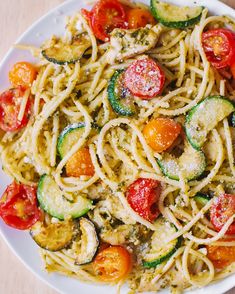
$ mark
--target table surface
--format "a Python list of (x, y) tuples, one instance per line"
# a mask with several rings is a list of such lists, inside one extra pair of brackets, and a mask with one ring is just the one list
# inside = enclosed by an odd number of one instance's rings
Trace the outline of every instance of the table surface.
[[(50, 9), (64, 2), (64, 0), (12, 0), (8, 1), (0, 0), (0, 25), (1, 29), (0, 34), (1, 38), (0, 55), (0, 59), (2, 59), (4, 55), (17, 37), (23, 33), (34, 21), (44, 14)], [(1, 279), (0, 288), (0, 293), (9, 294), (15, 294), (16, 286), (18, 294), (56, 294), (56, 292), (39, 280), (30, 272), (26, 269), (8, 248), (2, 239), (0, 239), (0, 250), (1, 254), (0, 265), (0, 275)], [(224, 2), (235, 8), (235, 0), (224, 0)], [(235, 289), (228, 292), (230, 294), (235, 294)]]

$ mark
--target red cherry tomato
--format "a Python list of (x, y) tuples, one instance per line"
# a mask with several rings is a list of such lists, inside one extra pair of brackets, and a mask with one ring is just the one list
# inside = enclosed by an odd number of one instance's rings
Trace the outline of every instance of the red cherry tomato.
[(124, 78), (125, 86), (131, 91), (133, 95), (137, 96), (143, 99), (149, 99), (153, 98), (161, 92), (163, 88), (165, 80), (165, 75), (160, 67), (153, 59), (149, 58), (144, 58), (135, 61), (129, 66), (125, 72)]
[[(223, 226), (234, 213), (235, 215), (235, 195), (231, 194), (222, 194), (214, 200), (214, 202), (210, 209), (210, 218), (213, 225), (216, 230), (219, 231), (221, 230)], [(235, 234), (235, 222), (230, 225), (230, 226), (226, 233), (227, 234)]]
[(140, 216), (149, 221), (152, 222), (157, 218), (160, 213), (158, 207), (158, 202), (160, 195), (161, 191), (161, 187), (160, 182), (156, 180), (143, 178), (139, 178), (129, 186), (126, 192), (126, 195), (128, 202), (134, 211), (138, 213)]
[(26, 230), (30, 228), (34, 224), (38, 221), (41, 216), (41, 212), (38, 208), (37, 205), (36, 188), (14, 182), (8, 186), (3, 195), (0, 201), (0, 216), (6, 224), (14, 228), (21, 230)]
[(234, 62), (231, 66), (231, 72), (233, 76), (234, 81), (235, 79), (235, 64)]
[(26, 126), (28, 122), (30, 114), (30, 105), (31, 103), (29, 98), (28, 100), (22, 120), (18, 120), (18, 116), (20, 109), (22, 98), (23, 97), (25, 92), (25, 88), (21, 86), (18, 87), (7, 91), (6, 91), (0, 95), (0, 128), (4, 131), (10, 131), (10, 132), (18, 130)]
[(235, 61), (235, 32), (234, 34), (231, 30), (220, 28), (222, 29), (214, 29), (207, 31), (202, 34), (202, 44), (206, 55), (209, 62), (216, 68), (223, 68), (229, 65), (229, 66), (233, 64)]
[(83, 9), (82, 11), (83, 15), (87, 18), (92, 29), (97, 39), (105, 42), (109, 40), (109, 35), (113, 29), (118, 28), (127, 28), (127, 22), (126, 13), (123, 5), (116, 0), (99, 0), (94, 6), (90, 12)]

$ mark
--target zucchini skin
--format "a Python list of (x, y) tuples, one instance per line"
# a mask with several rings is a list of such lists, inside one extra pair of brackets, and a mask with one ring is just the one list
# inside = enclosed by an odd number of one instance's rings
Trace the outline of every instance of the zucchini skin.
[[(45, 174), (41, 176), (41, 177), (38, 184), (37, 194), (37, 198), (41, 209), (48, 213), (49, 215), (58, 219), (62, 221), (66, 218), (65, 217), (63, 213), (58, 213), (52, 208), (45, 204), (45, 202), (43, 198), (42, 193), (44, 181), (48, 176), (49, 175)], [(92, 200), (89, 200), (89, 205), (85, 208), (81, 210), (79, 210), (76, 214), (75, 212), (70, 216), (74, 219), (78, 218), (84, 215), (91, 209), (92, 205)], [(69, 202), (67, 199), (66, 202), (67, 200), (69, 204)]]
[(187, 20), (177, 21), (167, 21), (158, 14), (156, 6), (157, 2), (161, 2), (156, 0), (151, 0), (150, 4), (150, 8), (153, 15), (160, 23), (167, 27), (179, 29), (183, 29), (192, 26), (200, 21), (202, 14), (203, 8), (205, 7), (201, 7), (202, 9), (200, 14), (193, 18)]
[(180, 236), (177, 240), (177, 242), (174, 248), (168, 253), (160, 258), (150, 262), (144, 261), (143, 262), (143, 266), (146, 268), (154, 268), (156, 267), (163, 262), (169, 259), (177, 250), (181, 245), (182, 243), (182, 239)]
[(50, 62), (58, 65), (74, 64), (79, 60), (80, 60), (80, 57), (65, 61), (66, 60), (59, 60), (54, 57), (50, 56), (49, 55), (47, 50), (50, 49), (49, 47), (48, 49), (42, 50), (42, 52), (41, 53), (44, 58)]
[(207, 202), (211, 200), (211, 197), (209, 195), (199, 192), (193, 197), (195, 201), (199, 204), (203, 206), (207, 204)]
[(127, 106), (128, 105), (123, 105), (120, 98), (116, 92), (116, 89), (118, 81), (120, 78), (121, 74), (122, 74), (126, 71), (123, 69), (115, 71), (109, 82), (107, 90), (108, 92), (108, 99), (111, 106), (114, 111), (118, 114), (124, 116), (131, 116), (135, 115), (135, 111)]
[(223, 96), (218, 95), (216, 96), (210, 96), (204, 99), (192, 108), (188, 113), (186, 117), (185, 126), (185, 132), (188, 140), (194, 149), (199, 150), (197, 151), (201, 150), (202, 145), (200, 144), (192, 138), (188, 128), (187, 127), (187, 126), (190, 122), (192, 117), (197, 110), (199, 106), (208, 101), (214, 99), (219, 99), (223, 100), (232, 105), (235, 110), (235, 103), (227, 98)]

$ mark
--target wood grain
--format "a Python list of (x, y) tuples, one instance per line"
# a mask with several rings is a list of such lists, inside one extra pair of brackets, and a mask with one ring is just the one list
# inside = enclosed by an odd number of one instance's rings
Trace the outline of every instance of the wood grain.
[[(50, 9), (64, 2), (63, 0), (0, 0), (0, 38), (1, 42), (0, 49), (0, 59), (2, 59), (4, 55), (12, 44), (13, 44), (17, 37), (21, 35), (34, 21), (44, 14)], [(15, 294), (16, 292), (20, 294), (56, 294), (56, 292), (37, 279), (32, 273), (25, 268), (9, 249), (2, 239), (0, 239), (0, 294)], [(235, 8), (235, 0), (226, 0), (225, 3)], [(229, 294), (235, 294), (235, 290), (231, 290)]]

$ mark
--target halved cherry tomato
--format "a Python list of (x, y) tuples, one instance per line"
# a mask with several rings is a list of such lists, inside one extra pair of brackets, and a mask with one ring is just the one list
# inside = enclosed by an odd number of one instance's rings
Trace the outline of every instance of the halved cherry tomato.
[(229, 66), (233, 64), (235, 61), (235, 33), (227, 29), (219, 28), (221, 29), (214, 29), (207, 31), (202, 34), (202, 44), (206, 55), (209, 62), (216, 68), (223, 68), (229, 65)]
[(140, 216), (149, 221), (152, 222), (157, 218), (160, 213), (158, 207), (158, 201), (160, 196), (161, 190), (161, 186), (159, 181), (152, 179), (143, 178), (139, 178), (130, 185), (127, 190), (126, 193), (127, 200), (130, 205), (134, 211), (138, 213)]
[(95, 172), (94, 168), (88, 148), (84, 147), (84, 148), (79, 149), (68, 161), (66, 165), (66, 170), (67, 176), (75, 177), (79, 177), (83, 175), (88, 176), (93, 176)]
[(130, 272), (132, 265), (131, 256), (129, 252), (124, 247), (120, 246), (111, 246), (101, 251), (96, 257), (93, 263), (93, 267), (95, 274), (99, 276), (102, 281), (107, 282), (116, 282), (126, 277), (129, 272)]
[[(227, 222), (229, 218), (235, 214), (235, 195), (231, 194), (223, 194), (216, 198), (215, 198), (214, 202), (211, 207), (210, 210), (210, 218), (215, 230), (220, 231), (225, 223)], [(235, 222), (233, 222), (230, 226), (226, 233), (227, 234), (235, 234)]]
[(34, 80), (36, 79), (37, 75), (37, 70), (35, 66), (28, 62), (17, 62), (10, 71), (9, 74), (9, 79), (11, 83), (14, 87), (20, 86), (31, 87)]
[(83, 15), (87, 18), (92, 29), (97, 39), (105, 42), (109, 40), (109, 35), (114, 28), (127, 28), (126, 12), (123, 5), (116, 0), (99, 0), (94, 6), (90, 12), (83, 9), (82, 11)]
[(124, 77), (124, 82), (126, 87), (131, 91), (133, 95), (137, 96), (143, 99), (149, 99), (153, 98), (161, 92), (164, 85), (165, 79), (165, 75), (160, 67), (153, 59), (149, 58), (143, 58), (135, 61), (129, 66), (125, 72)]
[(172, 119), (166, 118), (159, 118), (151, 120), (149, 123), (148, 122), (145, 126), (143, 130), (143, 134), (145, 138), (148, 145), (154, 150), (160, 153), (171, 147), (171, 146), (179, 135), (180, 135), (182, 128), (180, 124), (176, 122)]
[(18, 117), (22, 100), (23, 95), (24, 97), (25, 91), (26, 91), (24, 87), (20, 86), (19, 87), (12, 89), (9, 90), (5, 92), (0, 95), (0, 128), (4, 131), (15, 131), (20, 129), (26, 126), (28, 122), (31, 110), (30, 108), (31, 102), (30, 96), (29, 98), (25, 109), (24, 115), (22, 120), (18, 120)]
[(144, 27), (148, 24), (156, 24), (156, 22), (154, 18), (149, 10), (138, 7), (138, 8), (129, 9), (127, 12), (127, 18), (128, 26), (130, 29), (134, 29), (142, 27)]
[[(233, 262), (235, 262), (235, 247), (233, 246), (214, 246), (208, 245), (207, 248), (207, 255), (208, 257), (213, 263), (216, 268), (221, 269), (229, 265)], [(230, 241), (234, 241), (234, 239), (230, 239)], [(220, 241), (224, 241), (226, 240), (222, 240)]]
[(40, 219), (41, 215), (41, 211), (38, 209), (37, 205), (36, 188), (14, 182), (8, 186), (0, 200), (0, 216), (4, 221), (8, 225), (14, 228), (21, 230), (27, 230)]

